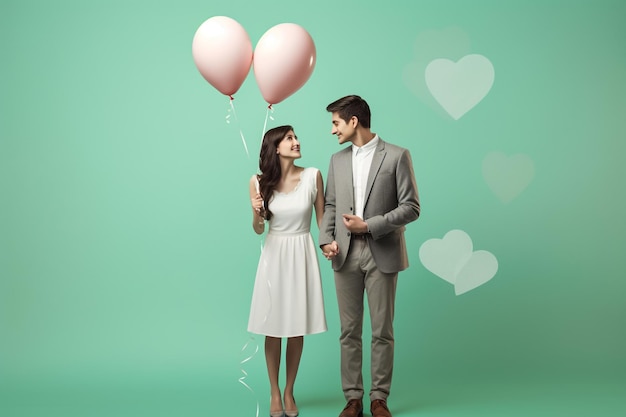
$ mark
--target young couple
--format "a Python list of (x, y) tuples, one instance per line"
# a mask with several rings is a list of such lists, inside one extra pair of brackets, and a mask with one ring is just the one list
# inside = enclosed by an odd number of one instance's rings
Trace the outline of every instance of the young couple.
[[(303, 348), (303, 336), (327, 331), (319, 263), (310, 230), (313, 207), (320, 233), (318, 243), (324, 257), (332, 261), (341, 326), (340, 344), (342, 389), (347, 402), (339, 417), (361, 417), (363, 413), (362, 348), (362, 329), (365, 293), (368, 301), (372, 326), (370, 408), (373, 417), (391, 417), (387, 402), (392, 379), (394, 344), (393, 319), (398, 272), (409, 267), (404, 235), (405, 225), (419, 218), (420, 206), (410, 151), (384, 141), (370, 129), (370, 111), (367, 101), (352, 94), (329, 104), (326, 110), (332, 114), (332, 134), (337, 136), (339, 144), (350, 142), (351, 146), (334, 154), (331, 159), (325, 192), (321, 173), (316, 168), (295, 166), (295, 160), (301, 157), (299, 141), (292, 126), (275, 127), (264, 134), (259, 161), (260, 174), (251, 178), (250, 191), (253, 213), (253, 230), (262, 235), (267, 220), (269, 229), (258, 265), (252, 299), (248, 331), (265, 336), (265, 353), (271, 392), (270, 417), (295, 417), (299, 413), (294, 396), (294, 385)], [(285, 387), (283, 392), (278, 385), (282, 338), (287, 338)]]

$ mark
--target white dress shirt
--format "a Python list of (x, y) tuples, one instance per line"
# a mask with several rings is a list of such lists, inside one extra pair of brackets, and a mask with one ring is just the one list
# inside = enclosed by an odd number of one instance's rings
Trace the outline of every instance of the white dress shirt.
[(360, 147), (352, 145), (353, 186), (354, 190), (354, 214), (363, 219), (363, 214), (365, 199), (365, 194), (367, 182), (373, 156), (379, 140), (378, 135), (376, 135), (367, 144)]

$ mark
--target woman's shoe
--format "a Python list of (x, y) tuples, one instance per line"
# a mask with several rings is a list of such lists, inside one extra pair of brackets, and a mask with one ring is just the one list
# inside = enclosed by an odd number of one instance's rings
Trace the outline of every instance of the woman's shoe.
[[(296, 417), (300, 414), (299, 413), (298, 409), (294, 410), (285, 410), (285, 415), (288, 417)], [(295, 403), (295, 397), (294, 400), (294, 405)]]
[[(269, 413), (270, 415), (270, 417), (285, 417), (284, 414), (284, 407), (282, 401), (282, 397), (280, 403), (282, 410), (278, 411), (271, 411), (271, 408)], [(272, 400), (272, 399), (270, 396), (270, 405)]]

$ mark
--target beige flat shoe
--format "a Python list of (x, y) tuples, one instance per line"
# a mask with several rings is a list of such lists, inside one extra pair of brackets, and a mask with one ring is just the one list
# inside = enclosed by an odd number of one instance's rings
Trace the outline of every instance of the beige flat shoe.
[[(295, 410), (285, 410), (285, 415), (288, 417), (296, 417), (299, 415), (299, 411), (297, 409)], [(294, 405), (295, 403), (295, 397), (294, 399)]]

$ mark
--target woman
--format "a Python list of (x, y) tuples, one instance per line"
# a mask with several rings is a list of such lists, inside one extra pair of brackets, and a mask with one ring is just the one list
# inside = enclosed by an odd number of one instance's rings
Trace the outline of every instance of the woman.
[[(253, 213), (253, 229), (258, 235), (265, 231), (265, 220), (270, 224), (258, 265), (252, 299), (248, 330), (253, 333), (265, 335), (265, 353), (271, 392), (270, 407), (270, 417), (284, 416), (293, 417), (299, 415), (293, 394), (294, 385), (303, 348), (303, 335), (323, 332), (327, 330), (319, 265), (315, 246), (310, 233), (312, 213), (314, 207), (318, 228), (322, 219), (324, 206), (323, 183), (320, 171), (315, 168), (304, 168), (295, 165), (295, 160), (301, 157), (299, 141), (291, 126), (280, 126), (267, 131), (262, 142), (259, 161), (260, 175), (254, 175), (250, 181), (250, 191)], [(285, 388), (281, 398), (278, 373), (281, 357), (281, 343), (283, 337), (287, 338)]]

